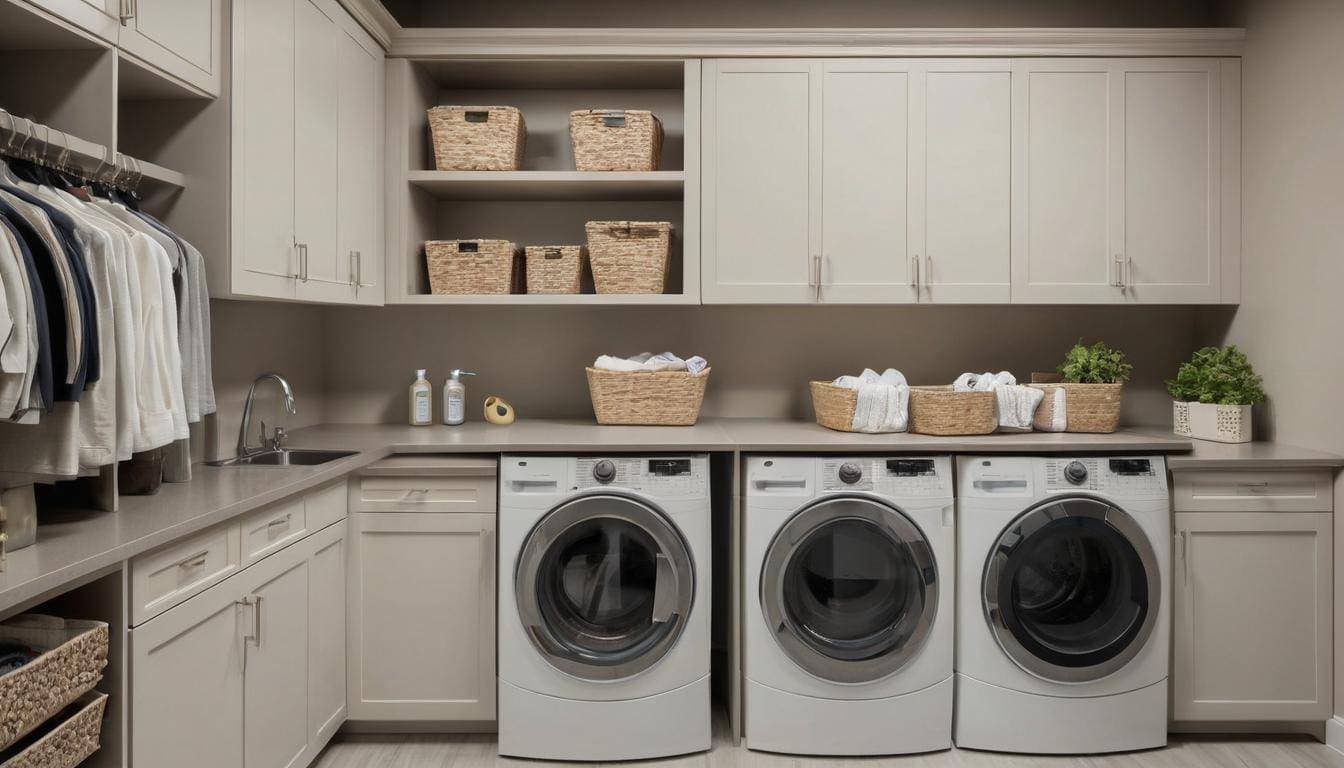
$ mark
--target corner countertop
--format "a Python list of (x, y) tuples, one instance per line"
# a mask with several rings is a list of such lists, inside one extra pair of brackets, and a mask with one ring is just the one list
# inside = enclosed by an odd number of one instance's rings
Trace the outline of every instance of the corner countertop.
[(804, 421), (781, 419), (703, 419), (693, 427), (603, 427), (586, 420), (525, 420), (503, 428), (473, 421), (458, 427), (413, 427), (398, 425), (322, 425), (294, 431), (289, 442), (294, 447), (357, 450), (357, 454), (315, 467), (211, 467), (197, 464), (190, 483), (165, 484), (156, 496), (120, 498), (121, 509), (114, 513), (73, 510), (43, 511), (37, 544), (9, 554), (0, 579), (0, 612), (7, 612), (116, 567), (120, 562), (210, 526), (343, 477), (394, 453), (610, 452), (651, 451), (827, 452), (864, 451), (975, 453), (1161, 452), (1169, 454), (1172, 469), (1238, 469), (1344, 467), (1344, 457), (1267, 443), (1233, 446), (1185, 440), (1158, 429), (1123, 430), (1113, 434), (1032, 433), (943, 438), (909, 434), (869, 435), (835, 432)]

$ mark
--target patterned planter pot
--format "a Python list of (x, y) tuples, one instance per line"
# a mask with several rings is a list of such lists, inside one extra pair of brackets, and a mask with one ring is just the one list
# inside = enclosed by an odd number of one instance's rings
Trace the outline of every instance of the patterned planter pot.
[(1224, 405), (1193, 402), (1173, 401), (1173, 421), (1175, 434), (1186, 437), (1224, 443), (1245, 443), (1251, 441), (1252, 429), (1252, 405)]

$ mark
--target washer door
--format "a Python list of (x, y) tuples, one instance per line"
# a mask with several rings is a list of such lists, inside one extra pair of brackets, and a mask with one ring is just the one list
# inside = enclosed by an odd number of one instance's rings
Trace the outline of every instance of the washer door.
[(983, 581), (983, 598), (986, 617), (999, 645), (1016, 664), (1030, 673), (1052, 681), (1074, 683), (1098, 680), (1120, 670), (1143, 648), (1153, 631), (1161, 599), (1160, 571), (1152, 545), (1135, 520), (1125, 511), (1094, 498), (1076, 497), (1049, 501), (1022, 514), (1001, 534), (988, 556)]
[(935, 558), (929, 542), (916, 525), (897, 509), (867, 498), (843, 497), (821, 501), (798, 512), (783, 525), (769, 546), (762, 567), (760, 598), (767, 625), (784, 653), (807, 672), (833, 682), (857, 684), (881, 679), (899, 670), (913, 657), (928, 637), (937, 608), (939, 588)]
[(552, 510), (527, 534), (515, 571), (514, 587), (520, 618), (534, 646), (553, 667), (578, 678), (601, 681), (629, 677), (650, 668), (668, 653), (682, 632), (691, 609), (695, 591), (693, 558), (682, 536), (662, 512), (635, 499), (611, 494), (577, 498)]

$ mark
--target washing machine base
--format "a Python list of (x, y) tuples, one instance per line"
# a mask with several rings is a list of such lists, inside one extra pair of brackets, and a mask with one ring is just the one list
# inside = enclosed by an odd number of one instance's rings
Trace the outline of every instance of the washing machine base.
[(953, 709), (953, 681), (950, 676), (945, 680), (916, 692), (888, 698), (861, 700), (824, 699), (790, 693), (751, 681), (747, 682), (746, 703), (747, 718), (745, 740), (749, 749), (794, 754), (829, 755), (884, 755), (907, 754), (945, 750), (951, 748), (951, 724)]
[(1055, 697), (1015, 691), (956, 674), (956, 710), (953, 733), (955, 744), (962, 748), (1033, 754), (1081, 754), (1129, 751), (1164, 747), (1167, 743), (1167, 680), (1118, 695), (1095, 697)]
[(656, 758), (709, 750), (710, 744), (710, 679), (706, 676), (692, 683), (668, 692), (638, 699), (607, 701), (577, 701), (540, 694), (500, 681), (498, 692), (499, 755), (529, 758), (572, 761), (608, 761)]

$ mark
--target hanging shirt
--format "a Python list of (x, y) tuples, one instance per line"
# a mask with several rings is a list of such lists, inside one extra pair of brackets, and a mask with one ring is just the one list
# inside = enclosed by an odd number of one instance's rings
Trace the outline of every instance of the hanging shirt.
[(34, 302), (30, 298), (24, 261), (16, 238), (8, 226), (0, 221), (0, 282), (11, 328), (0, 352), (0, 419), (9, 420), (21, 408), (26, 408), (28, 395), (31, 390), (38, 352), (36, 341), (37, 333)]
[(65, 374), (64, 363), (60, 362), (68, 351), (66, 343), (68, 314), (64, 307), (64, 293), (52, 267), (50, 257), (45, 255), (46, 243), (34, 227), (0, 196), (0, 222), (14, 236), (24, 263), (30, 295), (38, 328), (37, 340), (39, 349), (33, 385), (37, 395), (37, 404), (30, 397), (29, 407), (51, 409), (55, 401), (55, 382)]

